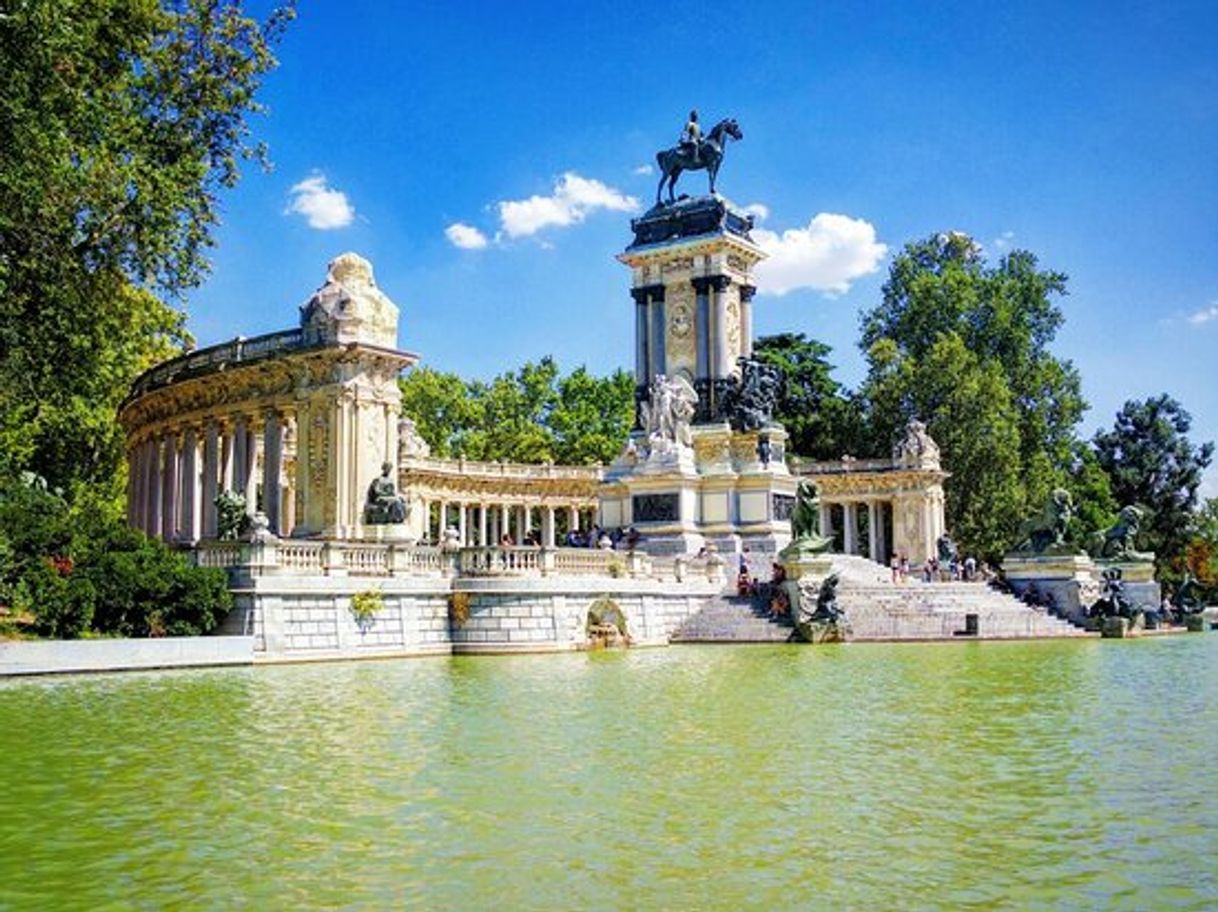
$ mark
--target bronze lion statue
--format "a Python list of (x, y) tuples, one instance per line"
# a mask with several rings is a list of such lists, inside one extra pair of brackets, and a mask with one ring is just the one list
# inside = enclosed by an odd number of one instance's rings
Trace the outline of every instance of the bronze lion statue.
[(1117, 522), (1109, 528), (1093, 535), (1089, 542), (1088, 551), (1092, 557), (1099, 559), (1135, 561), (1153, 559), (1153, 555), (1136, 551), (1136, 540), (1141, 530), (1141, 524), (1146, 511), (1138, 506), (1128, 505), (1121, 509)]
[(1067, 548), (1065, 538), (1068, 524), (1074, 513), (1074, 506), (1072, 496), (1068, 490), (1058, 488), (1051, 492), (1040, 512), (1022, 523), (1016, 537), (1015, 552), (1042, 554), (1052, 550), (1061, 550)]

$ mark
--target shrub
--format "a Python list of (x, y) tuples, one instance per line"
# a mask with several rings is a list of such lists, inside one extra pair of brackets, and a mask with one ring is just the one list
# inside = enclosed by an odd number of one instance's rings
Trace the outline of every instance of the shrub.
[(39, 635), (59, 639), (75, 639), (88, 630), (93, 616), (97, 594), (89, 580), (75, 575), (63, 575), (48, 561), (27, 568), (16, 588), (15, 605), (19, 611), (27, 612), (35, 618), (34, 629)]
[(18, 612), (33, 615), (35, 632), (43, 636), (71, 638), (89, 631), (127, 636), (198, 635), (214, 630), (233, 604), (223, 571), (193, 567), (182, 554), (130, 527), (120, 518), (88, 504), (74, 511), (62, 498), (25, 479), (0, 487), (0, 603), (11, 601)]

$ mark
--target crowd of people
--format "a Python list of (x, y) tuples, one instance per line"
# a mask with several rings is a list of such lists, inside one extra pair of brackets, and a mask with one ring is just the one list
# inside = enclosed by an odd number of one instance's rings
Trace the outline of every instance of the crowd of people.
[[(916, 571), (924, 583), (954, 581), (990, 583), (997, 574), (986, 564), (971, 556), (966, 557), (962, 560), (941, 561), (937, 555), (930, 555)], [(902, 583), (908, 581), (911, 573), (911, 567), (908, 557), (903, 551), (892, 556), (890, 561), (891, 577), (893, 583)]]

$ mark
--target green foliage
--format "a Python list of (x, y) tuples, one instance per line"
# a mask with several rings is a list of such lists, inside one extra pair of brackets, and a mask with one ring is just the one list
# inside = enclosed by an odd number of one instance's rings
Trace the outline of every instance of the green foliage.
[(181, 554), (129, 527), (120, 519), (79, 503), (71, 506), (60, 496), (36, 484), (9, 483), (0, 492), (0, 602), (10, 602), (16, 610), (33, 616), (35, 633), (45, 636), (73, 638), (89, 632), (127, 636), (194, 635), (214, 630), (232, 606), (223, 571), (192, 567)]
[(783, 384), (775, 410), (775, 417), (785, 428), (790, 436), (788, 447), (791, 452), (816, 460), (835, 460), (846, 454), (856, 454), (868, 450), (862, 405), (831, 377), (833, 366), (827, 361), (832, 347), (798, 333), (783, 333), (759, 338), (754, 345), (755, 356), (761, 361), (777, 367), (783, 372)]
[(876, 450), (894, 443), (907, 419), (921, 417), (942, 449), (945, 467), (952, 475), (947, 484), (947, 524), (964, 547), (995, 559), (1006, 549), (1022, 515), (1038, 507), (1053, 487), (1067, 484), (1075, 453), (1074, 432), (1084, 409), (1078, 373), (1070, 363), (1053, 357), (1048, 347), (1064, 318), (1052, 298), (1065, 293), (1065, 275), (1039, 270), (1034, 255), (1016, 250), (988, 267), (978, 247), (965, 234), (941, 234), (910, 245), (893, 261), (880, 304), (862, 316), (862, 344), (869, 362), (869, 374), (860, 392), (866, 406), (870, 437)]
[(1076, 441), (1074, 445), (1074, 459), (1067, 471), (1067, 480), (1064, 487), (1071, 492), (1075, 508), (1075, 515), (1071, 518), (1067, 531), (1067, 541), (1077, 548), (1084, 549), (1090, 535), (1096, 531), (1109, 528), (1116, 520), (1120, 505), (1113, 495), (1108, 474), (1100, 464), (1094, 451), (1082, 441)]
[(1212, 441), (1196, 446), (1187, 437), (1191, 424), (1191, 416), (1180, 404), (1165, 393), (1141, 402), (1128, 401), (1118, 413), (1112, 430), (1098, 433), (1093, 440), (1097, 460), (1110, 477), (1113, 494), (1120, 505), (1136, 504), (1148, 509), (1149, 515), (1143, 526), (1141, 547), (1155, 551), (1160, 564), (1166, 569), (1184, 554), (1192, 524), (1192, 513), (1198, 502), (1197, 490), (1215, 451)]
[(63, 639), (77, 638), (88, 629), (94, 613), (97, 594), (89, 580), (75, 574), (64, 575), (48, 560), (32, 563), (16, 584), (14, 606), (19, 613), (32, 615), (35, 619), (34, 630), (40, 636)]
[(384, 610), (384, 602), (382, 593), (378, 590), (366, 590), (352, 594), (350, 607), (350, 611), (358, 627), (362, 630), (366, 630), (373, 622), (377, 614)]
[(206, 251), (218, 220), (218, 192), (236, 183), (240, 157), (262, 157), (248, 141), (247, 115), (259, 109), (253, 98), (263, 75), (275, 64), (269, 47), (292, 13), (280, 9), (263, 25), (245, 16), (235, 0), (26, 0), (5, 6), (0, 18), (0, 475), (11, 477), (30, 468), (74, 496), (80, 484), (106, 487), (113, 498), (122, 452), (114, 412), (134, 376), (187, 342), (181, 315), (151, 293), (153, 287), (174, 295), (197, 283), (207, 271)]
[(496, 377), (489, 382), (465, 381), (456, 375), (427, 368), (416, 369), (401, 381), (403, 413), (410, 416), (435, 455), (534, 463), (588, 464), (609, 461), (619, 452), (633, 420), (633, 379), (622, 370), (606, 378), (595, 377), (582, 366), (563, 377), (554, 359), (547, 357)]

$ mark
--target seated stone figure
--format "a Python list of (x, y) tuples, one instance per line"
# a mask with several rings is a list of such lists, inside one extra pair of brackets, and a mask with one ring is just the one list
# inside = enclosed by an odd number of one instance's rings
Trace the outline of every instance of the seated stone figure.
[(396, 492), (395, 484), (391, 476), (394, 467), (392, 463), (384, 462), (381, 475), (373, 481), (369, 487), (364, 508), (364, 521), (370, 525), (404, 524), (407, 517), (407, 505), (403, 497)]

